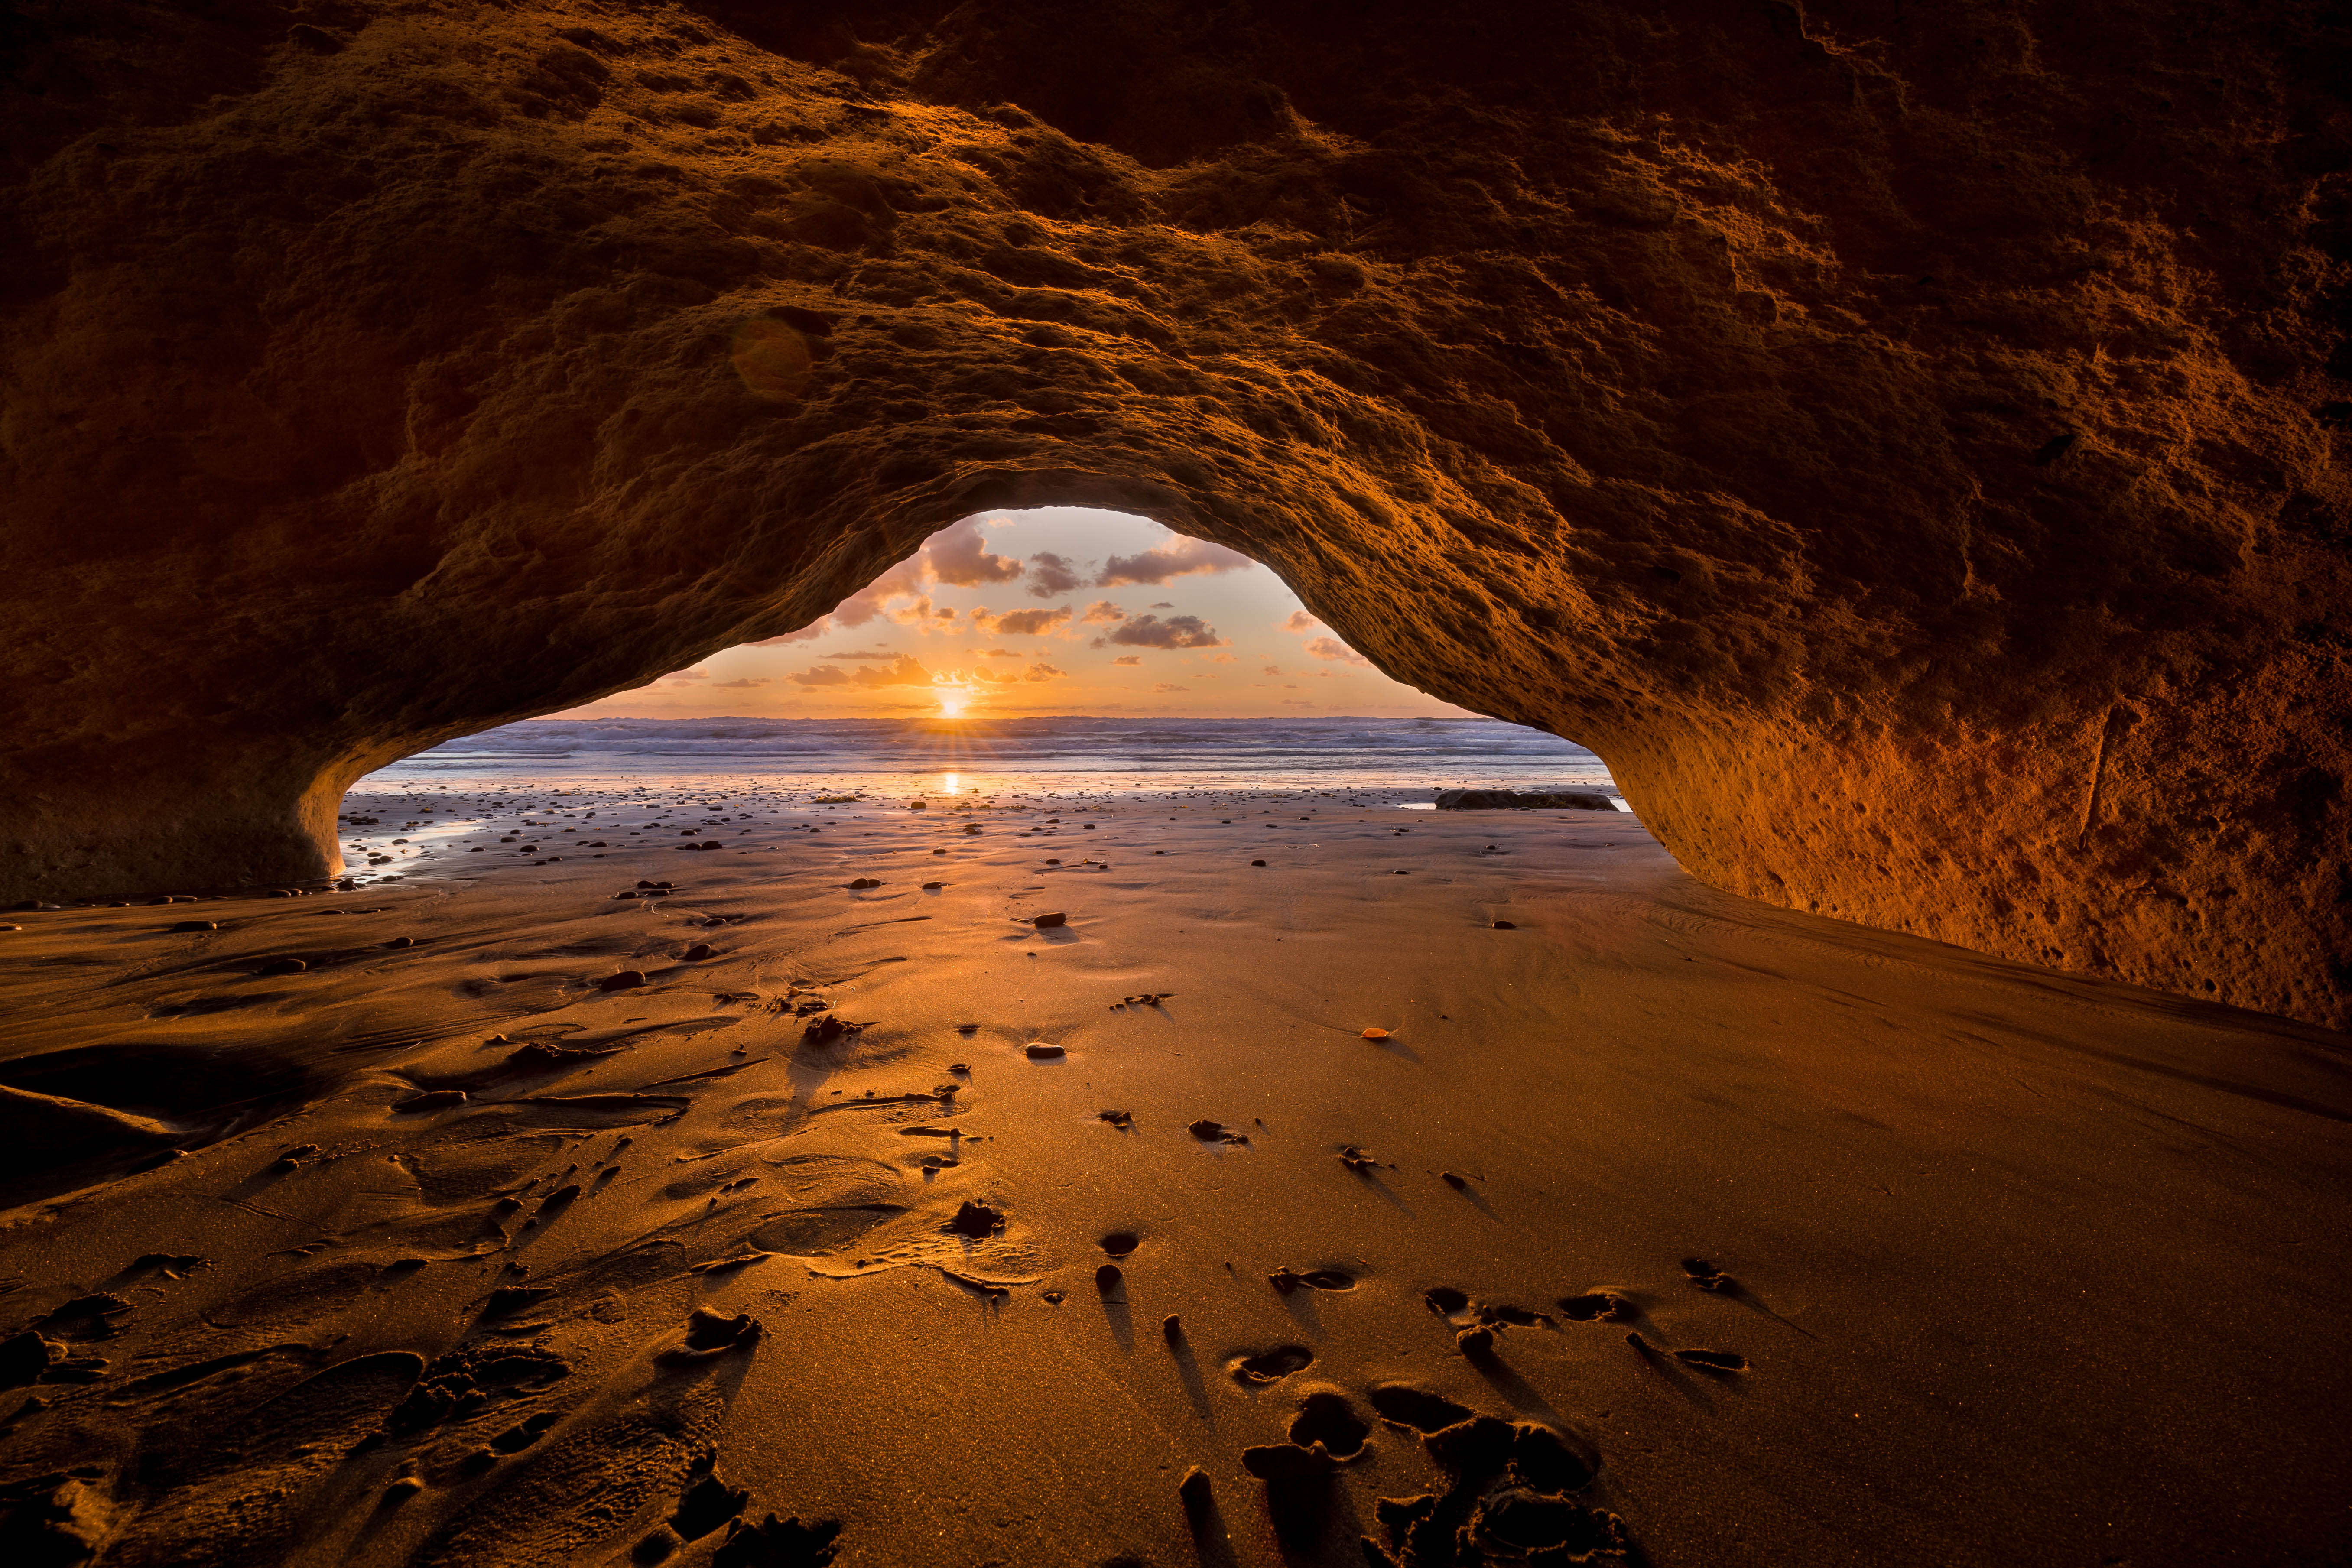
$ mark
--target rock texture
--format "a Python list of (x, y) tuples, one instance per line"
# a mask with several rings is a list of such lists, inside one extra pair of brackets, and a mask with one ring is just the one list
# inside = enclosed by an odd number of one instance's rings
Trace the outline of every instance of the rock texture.
[(326, 873), (338, 794), (364, 770), (446, 738), (627, 688), (720, 647), (803, 626), (961, 513), (1042, 501), (1118, 505), (1253, 553), (1382, 668), (1450, 699), (1592, 744), (1676, 857), (1717, 885), (1783, 904), (2338, 1026), (2352, 1022), (2345, 308), (2346, 25), (2321, 5), (1578, 3), (1182, 6), (1167, 0), (975, 0), (969, 5), (204, 4), (31, 0), (6, 23), (0, 563), (0, 897), (86, 896)]

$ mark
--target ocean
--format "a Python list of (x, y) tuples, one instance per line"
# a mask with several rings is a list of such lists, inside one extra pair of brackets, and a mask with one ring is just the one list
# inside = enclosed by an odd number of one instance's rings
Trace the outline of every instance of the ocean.
[(405, 758), (358, 782), (354, 794), (439, 790), (666, 788), (806, 784), (827, 789), (951, 795), (1334, 789), (1376, 792), (1400, 805), (1425, 804), (1440, 788), (1574, 786), (1618, 795), (1606, 765), (1592, 752), (1540, 731), (1488, 719), (1215, 719), (1049, 717), (960, 720), (551, 719), (526, 721), (464, 738)]

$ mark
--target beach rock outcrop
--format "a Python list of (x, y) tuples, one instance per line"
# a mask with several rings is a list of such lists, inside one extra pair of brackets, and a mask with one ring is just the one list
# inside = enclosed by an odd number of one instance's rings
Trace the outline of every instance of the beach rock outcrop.
[(1616, 808), (1605, 795), (1584, 791), (1527, 792), (1486, 789), (1457, 789), (1439, 791), (1433, 803), (1437, 810), (1562, 809), (1612, 811)]
[(951, 520), (986, 507), (1085, 502), (1137, 510), (1267, 562), (1357, 650), (1426, 690), (1595, 747), (1635, 809), (1691, 872), (1734, 892), (2032, 961), (2340, 1025), (2352, 1023), (2352, 518), (2347, 515), (2347, 33), (2324, 6), (1982, 0), (1897, 11), (1841, 0), (1181, 8), (1131, 0), (454, 6), (338, 0), (157, 9), (120, 0), (24, 0), (0, 39), (0, 352), (6, 421), (0, 440), (0, 902), (320, 878), (336, 870), (335, 803), (360, 773), (443, 740), (634, 687), (722, 647), (803, 627)]

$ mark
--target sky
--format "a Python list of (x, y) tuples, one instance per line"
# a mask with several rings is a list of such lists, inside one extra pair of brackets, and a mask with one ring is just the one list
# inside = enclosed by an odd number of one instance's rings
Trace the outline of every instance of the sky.
[(932, 535), (916, 553), (804, 630), (726, 650), (640, 688), (572, 710), (562, 717), (706, 718), (721, 716), (833, 718), (1096, 714), (1239, 718), (1322, 715), (1472, 717), (1470, 712), (1387, 678), (1315, 619), (1271, 570), (1240, 554), (1139, 517), (1089, 509), (1053, 508), (977, 514)]

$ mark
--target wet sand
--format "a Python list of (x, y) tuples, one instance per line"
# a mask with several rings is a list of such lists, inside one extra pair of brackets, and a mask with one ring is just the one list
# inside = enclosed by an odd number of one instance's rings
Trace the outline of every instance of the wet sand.
[[(1398, 1562), (1514, 1561), (1513, 1542), (1660, 1563), (2269, 1563), (2337, 1560), (2352, 1545), (2346, 1040), (2314, 1029), (1759, 906), (1698, 886), (1623, 814), (1405, 813), (1345, 794), (953, 808), (709, 799), (626, 809), (538, 794), (539, 839), (439, 829), (354, 890), (0, 916), (0, 1084), (160, 1123), (148, 1131), (20, 1097), (10, 1102), (0, 1329), (0, 1546), (113, 1564), (541, 1563), (1363, 1563), (1367, 1536)], [(415, 795), (350, 803), (371, 846), (404, 836)]]

